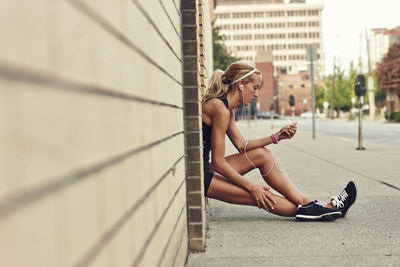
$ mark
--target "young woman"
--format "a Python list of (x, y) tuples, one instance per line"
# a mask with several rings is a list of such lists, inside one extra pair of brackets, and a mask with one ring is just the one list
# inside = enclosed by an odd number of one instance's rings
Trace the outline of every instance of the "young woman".
[[(296, 134), (297, 128), (296, 123), (286, 126), (276, 133), (256, 140), (245, 140), (239, 131), (235, 123), (234, 110), (239, 104), (249, 105), (254, 97), (258, 97), (258, 91), (262, 85), (262, 75), (251, 62), (239, 61), (230, 65), (226, 71), (218, 70), (214, 72), (203, 100), (202, 109), (203, 134), (204, 182), (205, 196), (231, 203), (256, 206), (272, 213), (283, 216), (294, 216), (300, 220), (334, 220), (340, 217), (344, 217), (349, 207), (354, 203), (356, 196), (356, 188), (353, 182), (349, 182), (341, 194), (332, 198), (331, 202), (326, 205), (311, 200), (300, 192), (285, 173), (279, 168), (271, 153), (265, 146), (275, 144), (284, 139), (290, 139)], [(268, 186), (255, 185), (242, 176), (257, 167)], [(239, 153), (225, 157), (225, 133), (229, 138)], [(281, 194), (282, 196), (272, 193), (269, 186)], [(211, 164), (209, 161), (211, 152)]]

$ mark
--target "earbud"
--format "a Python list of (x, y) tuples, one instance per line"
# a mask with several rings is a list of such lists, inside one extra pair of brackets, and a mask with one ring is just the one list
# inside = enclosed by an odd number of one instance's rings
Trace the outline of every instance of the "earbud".
[(239, 88), (240, 91), (243, 91), (243, 85), (240, 85)]

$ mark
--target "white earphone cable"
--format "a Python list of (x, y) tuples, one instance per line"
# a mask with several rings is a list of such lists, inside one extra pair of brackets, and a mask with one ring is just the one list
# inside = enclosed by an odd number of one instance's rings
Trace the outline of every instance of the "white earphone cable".
[[(269, 175), (275, 165), (279, 172), (284, 172), (279, 166), (277, 162), (275, 161), (274, 161), (268, 172), (265, 174), (261, 174), (262, 177), (266, 177)], [(242, 119), (244, 119), (244, 113), (246, 113), (246, 119), (247, 117), (247, 108), (245, 112), (245, 104), (244, 100), (243, 89), (242, 85), (240, 85), (242, 97)], [(254, 170), (255, 169), (257, 168), (255, 164), (251, 161), (247, 155), (247, 152), (248, 138), (245, 141), (244, 149), (244, 153), (247, 160), (252, 164)]]
[[(244, 114), (245, 112), (246, 114), (246, 119), (247, 117), (247, 109), (246, 112), (245, 111), (245, 105), (243, 91), (243, 87), (244, 86), (240, 85), (242, 97), (242, 121), (244, 118)], [(254, 168), (252, 169), (256, 169), (257, 168), (255, 164), (251, 161), (247, 155), (247, 153), (246, 149), (247, 151), (248, 137), (245, 141), (244, 152), (246, 159), (252, 164)]]

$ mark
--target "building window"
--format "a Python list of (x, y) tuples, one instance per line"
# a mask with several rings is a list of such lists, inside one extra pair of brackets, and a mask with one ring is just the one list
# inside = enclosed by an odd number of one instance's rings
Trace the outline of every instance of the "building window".
[(307, 33), (288, 33), (288, 38), (307, 38)]
[(232, 25), (232, 29), (250, 29), (252, 28), (252, 24), (248, 23), (249, 24), (236, 24)]
[(233, 18), (251, 18), (252, 13), (248, 12), (244, 12), (246, 13), (233, 13)]
[(265, 16), (268, 17), (283, 17), (285, 16), (285, 12), (283, 11), (272, 11), (268, 12), (265, 12)]
[(288, 25), (286, 26), (291, 27), (305, 27), (307, 26), (307, 22), (303, 21), (298, 21), (300, 22), (288, 22)]
[(265, 45), (256, 45), (255, 47), (256, 51), (265, 51)]
[(308, 16), (318, 16), (319, 14), (319, 10), (308, 10)]
[(233, 40), (252, 40), (252, 35), (250, 34), (246, 34), (244, 35), (235, 35), (233, 36)]
[(287, 11), (287, 16), (306, 16), (306, 13), (308, 13), (304, 10), (298, 11), (300, 10), (295, 10), (297, 11)]
[[(289, 44), (287, 45), (288, 49), (306, 49), (306, 48), (308, 44), (302, 43), (299, 43), (295, 44)], [(314, 45), (318, 48), (320, 48), (320, 44), (318, 43), (314, 43)]]
[(308, 35), (309, 38), (319, 38), (319, 32), (310, 32)]
[(230, 17), (230, 13), (222, 13), (220, 14), (216, 14), (216, 18), (223, 19), (229, 19)]
[(277, 33), (275, 34), (266, 34), (266, 38), (269, 39), (283, 39), (287, 36), (283, 33)]

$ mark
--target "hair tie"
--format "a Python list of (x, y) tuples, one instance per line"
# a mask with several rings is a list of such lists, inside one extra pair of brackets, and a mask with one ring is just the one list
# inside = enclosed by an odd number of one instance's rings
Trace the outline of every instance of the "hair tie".
[(230, 84), (229, 83), (228, 81), (227, 83), (226, 76), (223, 76), (223, 78), (221, 80), (224, 85)]

